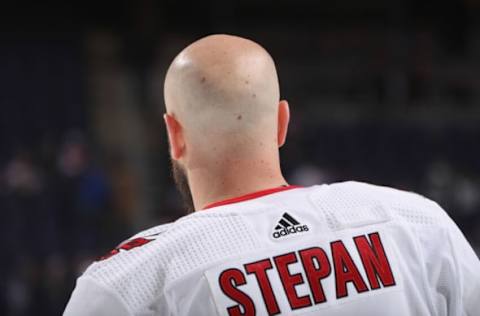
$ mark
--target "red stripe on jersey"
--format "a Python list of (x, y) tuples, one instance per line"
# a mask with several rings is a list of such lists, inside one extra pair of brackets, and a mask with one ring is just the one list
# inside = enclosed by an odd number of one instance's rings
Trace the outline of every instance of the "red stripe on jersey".
[(263, 190), (236, 197), (220, 201), (209, 204), (202, 209), (204, 210), (215, 207), (241, 202), (257, 198), (275, 193), (293, 189), (297, 188), (301, 188), (301, 186), (291, 185), (287, 185), (289, 186), (285, 186)]

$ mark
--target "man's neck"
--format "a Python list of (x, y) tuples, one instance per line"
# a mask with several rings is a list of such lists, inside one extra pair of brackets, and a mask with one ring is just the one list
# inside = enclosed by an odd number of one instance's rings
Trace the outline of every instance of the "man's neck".
[(189, 171), (188, 175), (190, 187), (196, 211), (203, 209), (207, 205), (220, 201), (240, 196), (254, 192), (282, 186), (283, 185), (288, 185), (281, 172), (280, 167), (278, 162), (269, 164), (263, 160), (253, 161), (251, 160), (246, 162), (236, 161), (223, 168), (216, 167), (212, 170), (208, 168), (200, 168)]

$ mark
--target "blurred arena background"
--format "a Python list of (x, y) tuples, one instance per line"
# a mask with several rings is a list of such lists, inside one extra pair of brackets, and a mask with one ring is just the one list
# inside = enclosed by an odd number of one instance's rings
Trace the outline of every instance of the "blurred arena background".
[(161, 115), (163, 111), (163, 77), (170, 60), (188, 43), (210, 33), (230, 33), (252, 38), (266, 47), (276, 60), (281, 81), (282, 97), (290, 101), (293, 119), (287, 144), (282, 150), (283, 166), (290, 183), (305, 185), (354, 179), (415, 191), (439, 202), (457, 222), (478, 253), (480, 244), (480, 2), (475, 0), (362, 0), (319, 1), (315, 0), (207, 0), (194, 2), (139, 0), (53, 3), (17, 1), (2, 5), (0, 12), (0, 225), (0, 315), (57, 315), (61, 313), (73, 288), (75, 279), (86, 265), (135, 232), (183, 216), (182, 204), (170, 178), (168, 148)]

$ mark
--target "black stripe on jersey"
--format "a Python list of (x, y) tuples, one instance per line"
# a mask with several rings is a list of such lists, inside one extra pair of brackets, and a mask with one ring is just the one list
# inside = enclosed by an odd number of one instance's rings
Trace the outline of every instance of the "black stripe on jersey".
[(291, 224), (284, 219), (282, 218), (279, 222), (282, 226), (286, 228), (292, 226), (292, 224)]
[(284, 213), (283, 216), (285, 218), (289, 221), (294, 225), (299, 225), (300, 223), (290, 215), (288, 213)]

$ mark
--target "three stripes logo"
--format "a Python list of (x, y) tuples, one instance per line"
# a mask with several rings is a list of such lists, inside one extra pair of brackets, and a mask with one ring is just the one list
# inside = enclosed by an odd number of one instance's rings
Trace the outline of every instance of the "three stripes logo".
[(283, 237), (293, 234), (304, 232), (308, 231), (309, 229), (307, 225), (302, 225), (294, 218), (289, 214), (285, 212), (282, 216), (278, 223), (275, 227), (273, 234), (273, 238), (277, 239)]

